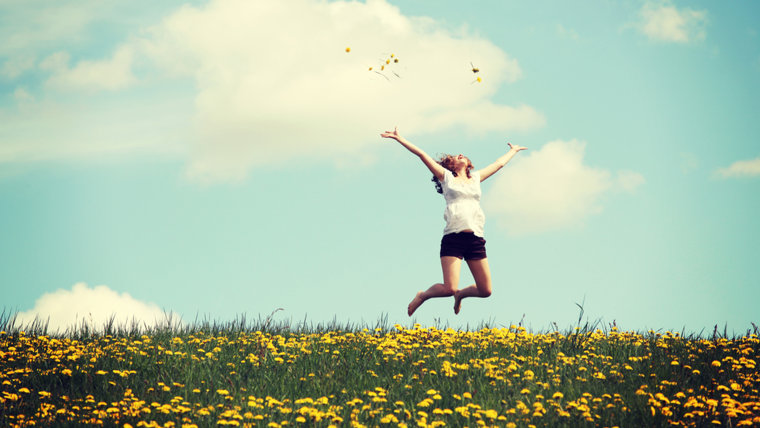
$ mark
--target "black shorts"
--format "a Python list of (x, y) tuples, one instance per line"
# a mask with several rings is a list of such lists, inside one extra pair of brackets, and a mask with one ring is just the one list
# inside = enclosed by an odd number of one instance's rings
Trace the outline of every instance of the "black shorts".
[(459, 232), (457, 233), (451, 233), (443, 236), (441, 242), (440, 257), (453, 256), (461, 259), (470, 260), (479, 260), (487, 257), (485, 247), (486, 239), (477, 236), (472, 232)]

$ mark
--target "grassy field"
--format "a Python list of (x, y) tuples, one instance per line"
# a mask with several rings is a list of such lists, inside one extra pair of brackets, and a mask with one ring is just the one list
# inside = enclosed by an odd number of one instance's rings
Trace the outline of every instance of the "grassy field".
[(418, 326), (379, 326), (375, 328), (320, 326), (310, 329), (273, 325), (267, 320), (251, 327), (240, 321), (218, 326), (204, 322), (191, 327), (157, 328), (146, 333), (106, 325), (99, 333), (86, 328), (62, 335), (48, 335), (39, 324), (26, 330), (6, 327), (0, 334), (0, 426), (55, 426), (94, 425), (131, 427), (232, 426), (300, 427), (355, 426), (459, 426), (540, 427), (611, 426), (632, 427), (681, 426), (760, 426), (760, 375), (755, 365), (760, 349), (757, 327), (738, 338), (714, 332), (711, 337), (682, 337), (683, 333), (623, 332), (612, 326), (601, 330), (587, 325), (564, 332), (531, 333), (519, 326), (468, 331)]

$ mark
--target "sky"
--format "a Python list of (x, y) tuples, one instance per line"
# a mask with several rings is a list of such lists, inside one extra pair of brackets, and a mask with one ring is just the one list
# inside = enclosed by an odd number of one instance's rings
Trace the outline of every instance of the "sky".
[[(149, 324), (171, 314), (184, 321), (269, 317), (281, 322), (396, 323), (470, 328), (522, 324), (536, 332), (575, 326), (582, 304), (586, 320), (627, 330), (711, 332), (715, 325), (740, 334), (760, 322), (760, 227), (760, 4), (752, 1), (482, 1), (474, 3), (407, 0), (249, 2), (242, 0), (148, 2), (0, 0), (0, 278), (3, 310), (17, 312), (19, 323), (40, 317), (59, 329), (84, 321), (100, 326), (109, 316)], [(506, 152), (509, 142), (529, 147), (482, 185), (488, 258), (493, 281), (492, 297), (464, 300), (460, 315), (453, 315), (453, 298), (429, 300), (409, 319), (405, 308), (416, 292), (442, 280), (439, 253), (445, 203), (420, 160), (381, 132), (394, 129), (431, 155), (464, 153), (481, 169)], [(463, 264), (460, 288), (473, 283)]]

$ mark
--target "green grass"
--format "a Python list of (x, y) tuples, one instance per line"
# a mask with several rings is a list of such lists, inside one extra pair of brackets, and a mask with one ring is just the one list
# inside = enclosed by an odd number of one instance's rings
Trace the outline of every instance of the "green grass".
[(393, 326), (383, 317), (374, 325), (289, 323), (274, 321), (274, 315), (250, 321), (242, 317), (223, 323), (200, 319), (186, 326), (167, 320), (164, 326), (116, 325), (112, 322), (97, 329), (83, 324), (61, 334), (48, 334), (44, 323), (16, 326), (13, 316), (2, 312), (0, 327), (0, 425), (21, 426), (31, 425), (184, 426), (246, 425), (251, 426), (543, 426), (688, 426), (760, 424), (760, 377), (755, 366), (760, 344), (756, 325), (745, 335), (730, 337), (716, 328), (709, 337), (668, 332), (622, 332), (598, 322), (582, 322), (582, 308), (577, 327), (538, 333), (527, 332), (521, 325), (499, 328), (484, 325), (472, 330), (456, 330), (443, 327)]

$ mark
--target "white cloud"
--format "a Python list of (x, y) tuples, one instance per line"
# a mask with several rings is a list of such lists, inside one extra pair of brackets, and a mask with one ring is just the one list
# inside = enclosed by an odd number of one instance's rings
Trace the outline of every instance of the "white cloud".
[(729, 166), (724, 168), (720, 168), (716, 170), (716, 174), (723, 178), (738, 177), (751, 177), (760, 176), (760, 157), (753, 159), (736, 161)]
[(694, 10), (687, 8), (679, 9), (666, 2), (646, 2), (640, 11), (640, 21), (636, 26), (640, 31), (651, 39), (669, 42), (684, 43), (702, 40), (706, 37), (705, 27), (707, 22), (707, 12)]
[(49, 293), (45, 293), (35, 302), (35, 306), (30, 310), (18, 313), (16, 319), (16, 326), (27, 326), (36, 320), (43, 323), (49, 322), (48, 327), (51, 332), (63, 332), (68, 329), (75, 329), (84, 323), (95, 330), (101, 330), (113, 318), (114, 326), (130, 327), (136, 322), (141, 328), (165, 325), (170, 320), (174, 323), (180, 321), (175, 314), (166, 313), (155, 304), (140, 301), (132, 297), (127, 293), (119, 293), (103, 285), (90, 288), (84, 283), (76, 283), (71, 290), (62, 289)]
[(64, 52), (59, 52), (43, 60), (40, 67), (53, 72), (46, 84), (58, 90), (120, 90), (137, 81), (131, 70), (134, 55), (131, 46), (121, 46), (115, 52), (111, 58), (104, 60), (97, 60), (93, 61), (87, 60), (81, 61), (72, 68), (68, 68), (69, 54)]
[[(256, 166), (298, 159), (326, 159), (360, 153), (376, 141), (379, 132), (395, 125), (409, 132), (428, 132), (459, 125), (477, 132), (533, 128), (543, 125), (544, 117), (529, 106), (498, 105), (488, 100), (502, 83), (512, 82), (522, 77), (518, 63), (490, 42), (462, 31), (450, 33), (429, 18), (409, 18), (384, 1), (352, 2), (321, 2), (302, 0), (286, 2), (214, 1), (203, 7), (184, 7), (155, 28), (142, 46), (162, 68), (179, 76), (191, 76), (198, 88), (194, 121), (195, 136), (189, 174), (200, 179), (239, 179)], [(369, 70), (370, 65), (377, 68), (392, 52), (400, 62), (388, 64), (400, 77), (386, 71), (387, 79)], [(483, 83), (473, 84), (470, 60), (480, 67)]]
[(538, 150), (521, 152), (509, 165), (492, 179), (491, 187), (482, 199), (486, 214), (510, 234), (515, 235), (535, 233), (577, 226), (590, 216), (602, 211), (600, 199), (604, 193), (611, 190), (632, 191), (645, 181), (642, 175), (632, 171), (619, 171), (614, 181), (609, 171), (588, 166), (583, 163), (586, 143), (574, 139), (569, 141), (556, 140), (546, 144)]

